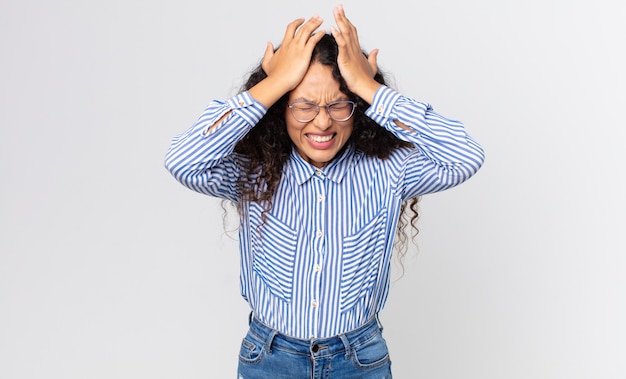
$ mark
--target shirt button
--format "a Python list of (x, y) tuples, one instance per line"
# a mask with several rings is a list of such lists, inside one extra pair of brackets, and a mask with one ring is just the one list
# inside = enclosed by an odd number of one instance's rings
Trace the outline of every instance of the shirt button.
[(324, 200), (324, 196), (322, 195), (318, 195), (318, 201), (320, 202)]
[(244, 101), (239, 101), (238, 105), (239, 104), (241, 106), (245, 105), (244, 104)]
[(383, 107), (381, 106), (380, 106), (377, 108), (377, 112), (380, 113), (384, 112), (383, 111)]
[(318, 304), (314, 299), (311, 304), (312, 307), (316, 308), (318, 305)]
[(323, 173), (319, 170), (317, 170), (316, 173), (317, 176), (321, 176), (322, 174)]
[(314, 267), (314, 271), (317, 272), (319, 272), (321, 269), (319, 265), (315, 265)]
[(323, 236), (323, 232), (322, 231), (318, 231), (317, 233), (317, 237), (321, 238)]

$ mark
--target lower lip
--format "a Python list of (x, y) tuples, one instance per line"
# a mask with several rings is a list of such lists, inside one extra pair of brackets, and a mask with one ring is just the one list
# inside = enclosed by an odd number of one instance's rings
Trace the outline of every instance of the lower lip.
[(334, 141), (334, 135), (333, 138), (328, 141), (324, 142), (317, 142), (307, 137), (308, 142), (313, 148), (322, 150), (330, 148), (333, 145)]

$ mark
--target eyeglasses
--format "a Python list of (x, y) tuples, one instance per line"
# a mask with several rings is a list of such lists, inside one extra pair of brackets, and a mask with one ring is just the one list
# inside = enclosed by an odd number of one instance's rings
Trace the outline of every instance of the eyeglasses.
[(346, 121), (352, 117), (356, 105), (355, 102), (347, 100), (338, 100), (330, 103), (324, 106), (322, 106), (312, 102), (295, 102), (288, 105), (292, 115), (298, 122), (303, 122), (303, 123), (312, 121), (319, 113), (321, 107), (325, 108), (330, 118), (335, 121), (341, 122)]

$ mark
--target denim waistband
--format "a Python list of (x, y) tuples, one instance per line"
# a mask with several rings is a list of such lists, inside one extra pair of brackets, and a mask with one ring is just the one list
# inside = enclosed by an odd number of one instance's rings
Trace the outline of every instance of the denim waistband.
[(285, 335), (264, 324), (251, 314), (250, 321), (250, 334), (254, 336), (260, 342), (264, 343), (264, 349), (270, 354), (273, 348), (297, 354), (319, 357), (334, 355), (340, 353), (345, 353), (347, 358), (353, 349), (361, 344), (366, 342), (374, 336), (382, 331), (378, 318), (378, 316), (373, 317), (363, 325), (355, 329), (333, 337), (323, 338), (301, 339)]

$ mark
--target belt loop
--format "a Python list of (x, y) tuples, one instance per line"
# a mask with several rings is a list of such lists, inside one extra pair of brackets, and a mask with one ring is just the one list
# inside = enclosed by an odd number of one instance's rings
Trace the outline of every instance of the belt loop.
[(267, 338), (266, 342), (264, 347), (267, 353), (270, 354), (272, 353), (271, 348), (273, 341), (276, 336), (278, 332), (275, 330), (271, 329), (271, 331)]
[(352, 351), (350, 343), (345, 334), (340, 334), (339, 337), (343, 344), (344, 344), (345, 350), (345, 358), (346, 360), (350, 358)]
[(379, 317), (379, 315), (377, 312), (376, 315), (375, 315), (378, 326), (381, 333), (382, 333), (383, 329), (383, 327)]

